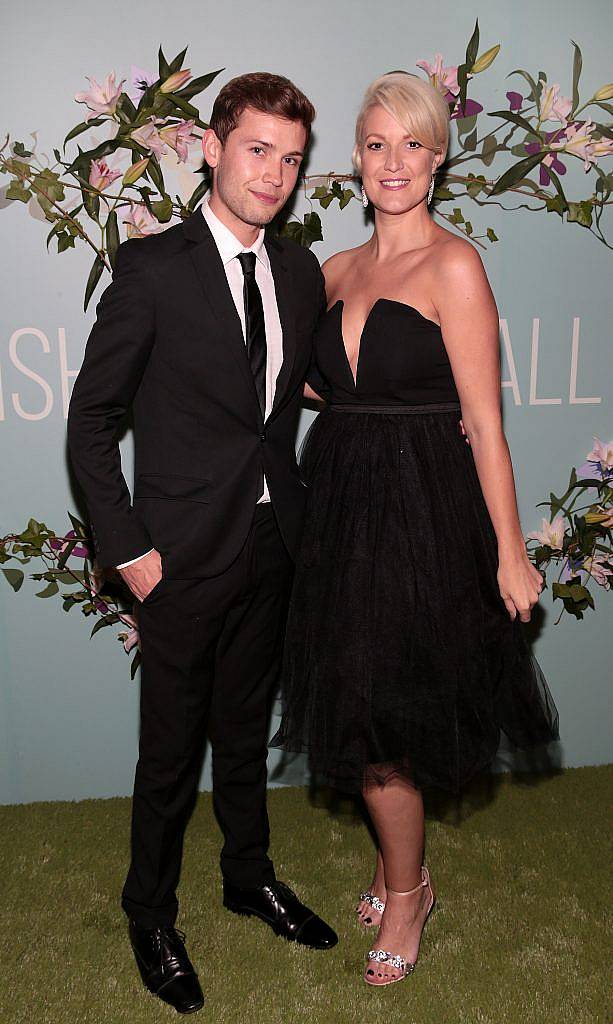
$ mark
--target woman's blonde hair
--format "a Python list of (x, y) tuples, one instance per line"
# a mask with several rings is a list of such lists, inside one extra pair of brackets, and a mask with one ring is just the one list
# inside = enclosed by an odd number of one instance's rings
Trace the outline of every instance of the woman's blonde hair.
[(361, 150), (363, 142), (363, 128), (367, 113), (373, 106), (381, 106), (417, 141), (426, 148), (446, 155), (449, 141), (449, 107), (442, 94), (428, 82), (408, 72), (394, 71), (375, 79), (366, 90), (356, 121), (355, 142), (352, 157), (357, 172), (361, 174)]

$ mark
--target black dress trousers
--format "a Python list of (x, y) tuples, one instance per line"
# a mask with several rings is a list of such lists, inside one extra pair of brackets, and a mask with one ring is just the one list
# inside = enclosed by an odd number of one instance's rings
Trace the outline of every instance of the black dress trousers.
[(211, 742), (214, 807), (224, 838), (220, 861), (223, 877), (235, 885), (249, 888), (272, 882), (276, 876), (268, 852), (269, 829), (266, 805), (266, 757), (271, 702), (278, 679), (284, 627), (293, 565), (280, 535), (270, 503), (258, 505), (245, 546), (230, 567), (215, 577), (180, 580), (162, 579), (141, 605), (141, 729), (132, 808), (131, 863), (121, 899), (125, 913), (146, 928), (175, 923), (178, 907), (176, 889), (179, 880), (184, 832), (196, 798), (203, 747), (208, 733)]

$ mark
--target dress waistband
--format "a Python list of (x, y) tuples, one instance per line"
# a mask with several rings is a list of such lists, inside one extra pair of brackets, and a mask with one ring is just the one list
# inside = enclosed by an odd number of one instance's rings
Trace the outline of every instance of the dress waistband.
[(353, 404), (330, 404), (328, 407), (331, 411), (364, 414), (410, 415), (428, 413), (456, 412), (460, 414), (461, 410), (459, 402), (444, 402), (442, 403), (435, 403), (404, 405), (375, 405)]

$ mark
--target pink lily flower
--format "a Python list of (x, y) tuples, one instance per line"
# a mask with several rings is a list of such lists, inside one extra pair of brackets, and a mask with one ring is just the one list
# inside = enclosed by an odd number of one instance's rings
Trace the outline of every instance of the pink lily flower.
[(601, 553), (597, 553), (585, 559), (584, 568), (598, 584), (607, 590), (611, 590), (611, 577), (613, 577), (613, 568), (610, 567), (607, 556)]
[(595, 163), (596, 159), (592, 152), (592, 148), (595, 144), (592, 138), (591, 133), (595, 126), (592, 122), (579, 123), (568, 125), (565, 130), (566, 138), (557, 142), (551, 142), (551, 148), (559, 149), (584, 160), (584, 168), (586, 172), (590, 170), (591, 164)]
[(566, 125), (568, 116), (572, 107), (572, 99), (559, 96), (560, 87), (559, 84), (554, 84), (544, 89), (541, 97), (540, 110), (540, 117), (541, 121), (552, 120), (557, 120)]
[(541, 530), (532, 532), (528, 534), (528, 539), (538, 540), (540, 544), (548, 546), (556, 551), (562, 551), (565, 529), (565, 521), (563, 515), (559, 514), (551, 522), (546, 518), (542, 518)]
[(140, 650), (140, 636), (137, 622), (134, 616), (122, 613), (121, 618), (122, 622), (130, 626), (129, 632), (119, 634), (119, 639), (122, 640), (126, 653), (129, 653), (136, 645)]
[(139, 128), (132, 131), (131, 137), (145, 149), (159, 160), (167, 151), (164, 141), (161, 137), (156, 126), (155, 118), (152, 117), (149, 121)]
[(130, 203), (130, 209), (127, 217), (123, 218), (123, 222), (127, 227), (127, 234), (129, 238), (137, 238), (157, 233), (164, 230), (164, 225), (160, 224), (154, 216), (150, 212), (144, 204)]
[(188, 146), (192, 145), (200, 141), (197, 135), (192, 134), (192, 130), (194, 126), (194, 120), (184, 121), (168, 125), (160, 129), (159, 134), (160, 138), (177, 153), (179, 162), (186, 162), (188, 157)]
[(139, 67), (132, 65), (130, 75), (130, 87), (126, 90), (128, 95), (135, 105), (137, 106), (143, 94), (147, 88), (158, 80), (159, 76), (155, 73)]
[(100, 191), (104, 191), (110, 184), (122, 175), (121, 170), (111, 170), (104, 159), (91, 161), (89, 177), (89, 184)]
[(597, 161), (600, 157), (613, 155), (613, 140), (604, 137), (601, 139), (590, 144), (590, 152), (593, 159)]
[(123, 78), (117, 87), (115, 81), (115, 72), (110, 72), (101, 86), (96, 80), (86, 76), (91, 86), (90, 91), (77, 93), (74, 99), (79, 103), (84, 103), (90, 109), (85, 118), (86, 122), (102, 114), (113, 115), (122, 92), (122, 88), (125, 81)]
[(425, 60), (418, 61), (415, 65), (426, 71), (432, 85), (440, 92), (444, 95), (449, 92), (456, 97), (460, 92), (457, 77), (458, 66), (443, 66), (443, 58), (441, 54), (436, 54), (434, 60), (434, 65)]

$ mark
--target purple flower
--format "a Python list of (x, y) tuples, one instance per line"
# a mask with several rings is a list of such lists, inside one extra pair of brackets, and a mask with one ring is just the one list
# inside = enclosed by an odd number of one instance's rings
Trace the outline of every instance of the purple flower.
[(523, 96), (519, 93), (512, 91), (505, 93), (510, 103), (510, 110), (515, 112), (521, 109), (523, 102)]
[(595, 437), (593, 450), (586, 457), (587, 461), (582, 464), (578, 470), (578, 479), (593, 479), (599, 481), (613, 479), (613, 441), (606, 443), (601, 442), (599, 438)]
[(459, 100), (456, 108), (452, 114), (451, 119), (465, 118), (476, 115), (483, 110), (483, 106), (474, 100), (468, 98), (463, 109), (460, 105)]
[(561, 573), (559, 582), (564, 583), (568, 582), (570, 579), (578, 577), (581, 578), (581, 571), (583, 567), (583, 557), (574, 558), (568, 557), (565, 562)]
[[(63, 553), (68, 546), (68, 542), (77, 536), (73, 529), (66, 534), (64, 538), (50, 538), (50, 545), (56, 552)], [(90, 558), (90, 553), (88, 547), (82, 542), (74, 547), (71, 554), (83, 559)]]
[[(551, 178), (547, 168), (550, 167), (558, 174), (563, 176), (566, 172), (566, 167), (559, 158), (556, 152), (549, 152), (545, 156), (539, 167), (539, 181), (542, 186), (547, 186), (551, 183)], [(550, 133), (545, 133), (544, 141), (547, 146), (555, 142), (564, 137), (564, 129), (559, 129)], [(533, 155), (542, 151), (542, 146), (540, 142), (536, 141), (530, 143), (526, 143), (524, 148), (529, 155)]]

